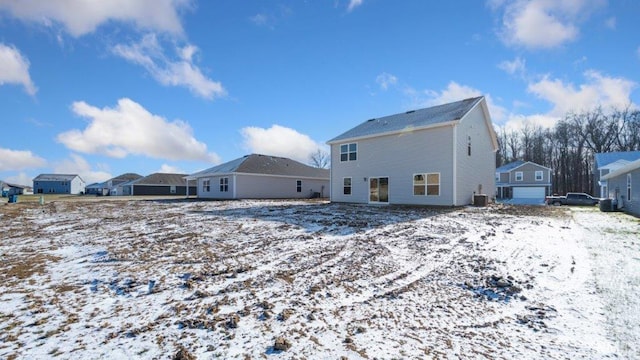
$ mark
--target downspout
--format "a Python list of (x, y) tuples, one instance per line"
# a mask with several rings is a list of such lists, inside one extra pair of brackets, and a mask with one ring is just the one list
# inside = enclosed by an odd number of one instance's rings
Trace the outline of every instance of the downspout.
[(453, 132), (453, 142), (452, 140), (453, 148), (453, 165), (452, 174), (453, 188), (452, 192), (453, 198), (453, 206), (457, 206), (457, 145), (457, 127), (454, 125), (452, 125), (453, 129), (452, 134)]
[(186, 182), (186, 197), (188, 200), (189, 196), (189, 180), (187, 177)]
[(236, 187), (237, 189), (236, 182), (236, 174), (234, 174), (232, 178), (233, 180), (233, 185), (232, 183), (233, 189), (233, 199), (235, 199), (237, 198), (237, 194)]

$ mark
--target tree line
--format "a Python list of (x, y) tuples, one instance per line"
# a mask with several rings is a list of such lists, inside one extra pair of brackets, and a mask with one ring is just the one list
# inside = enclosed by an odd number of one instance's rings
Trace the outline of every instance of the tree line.
[(593, 155), (597, 153), (640, 150), (640, 111), (630, 107), (605, 111), (599, 107), (592, 110), (576, 113), (567, 113), (552, 129), (529, 124), (518, 130), (507, 131), (503, 128), (498, 131), (499, 148), (496, 159), (496, 166), (498, 167), (516, 160), (530, 161), (552, 169), (552, 191), (561, 194), (568, 192), (593, 192), (597, 181), (592, 174), (595, 173)]

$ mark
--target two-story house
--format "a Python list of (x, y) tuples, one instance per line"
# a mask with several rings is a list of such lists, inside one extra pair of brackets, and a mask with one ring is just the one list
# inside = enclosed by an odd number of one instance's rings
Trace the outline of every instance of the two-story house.
[(82, 194), (85, 190), (85, 182), (78, 174), (41, 174), (33, 179), (33, 192), (36, 194)]
[(484, 194), (493, 199), (495, 190), (495, 156), (498, 146), (485, 97), (476, 97), (455, 102), (368, 120), (360, 124), (329, 141), (331, 155), (330, 194), (331, 201), (338, 202), (381, 204), (406, 204), (452, 206), (466, 205), (472, 203), (475, 194)]
[(544, 202), (545, 196), (551, 195), (551, 169), (529, 161), (522, 161), (518, 160), (504, 165), (496, 169), (495, 178), (496, 176), (496, 199), (517, 199)]

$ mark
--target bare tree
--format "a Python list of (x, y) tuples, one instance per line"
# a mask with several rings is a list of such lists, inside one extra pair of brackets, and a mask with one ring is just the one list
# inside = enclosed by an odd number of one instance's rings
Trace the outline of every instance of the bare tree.
[(317, 148), (316, 152), (315, 152), (311, 154), (309, 159), (311, 167), (312, 166), (318, 168), (323, 168), (325, 169), (329, 167), (330, 163), (330, 156), (327, 152)]

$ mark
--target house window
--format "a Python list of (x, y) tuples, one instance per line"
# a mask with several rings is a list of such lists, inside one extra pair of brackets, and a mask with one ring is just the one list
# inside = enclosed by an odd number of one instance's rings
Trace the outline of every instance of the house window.
[(347, 178), (343, 178), (343, 194), (346, 195), (351, 195), (352, 193), (352, 178), (348, 177)]
[(203, 181), (203, 192), (210, 192), (210, 181), (211, 180), (207, 179)]
[(523, 181), (523, 172), (519, 171), (521, 172), (515, 172), (515, 181)]
[(496, 172), (495, 177), (496, 182), (499, 182), (500, 180), (500, 175), (501, 174), (497, 173)]
[(341, 162), (350, 161), (356, 161), (357, 159), (357, 144), (355, 143), (352, 143), (348, 144), (342, 144), (340, 147), (340, 156)]
[(543, 171), (535, 171), (535, 180), (538, 181), (542, 181), (543, 179)]
[(176, 192), (176, 187), (177, 186), (174, 185), (170, 186), (170, 192), (171, 194), (175, 194)]
[(297, 180), (296, 183), (296, 192), (301, 193), (302, 191), (302, 182), (301, 180)]
[(413, 187), (414, 195), (440, 196), (440, 173), (428, 173), (426, 174), (415, 174), (413, 178)]
[(632, 189), (632, 178), (631, 174), (627, 174), (627, 201), (631, 201)]
[(228, 192), (228, 178), (226, 177), (222, 178), (221, 177), (219, 183), (220, 185), (220, 192)]

